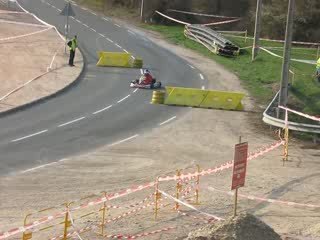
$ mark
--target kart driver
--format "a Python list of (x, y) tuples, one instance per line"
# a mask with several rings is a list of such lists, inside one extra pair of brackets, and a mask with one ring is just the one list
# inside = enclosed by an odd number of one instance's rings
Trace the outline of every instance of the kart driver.
[(139, 84), (147, 85), (152, 84), (153, 80), (153, 77), (148, 69), (146, 70), (145, 70), (144, 74), (140, 77), (139, 82)]

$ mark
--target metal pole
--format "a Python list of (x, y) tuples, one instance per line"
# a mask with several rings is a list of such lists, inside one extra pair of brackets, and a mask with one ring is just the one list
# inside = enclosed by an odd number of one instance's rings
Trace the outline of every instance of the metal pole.
[[(234, 202), (234, 210), (233, 217), (236, 217), (237, 216), (237, 212), (238, 198), (238, 188), (235, 189)], [(242, 136), (239, 136), (239, 145), (242, 141)]]
[(67, 11), (65, 23), (65, 40), (66, 38), (65, 47), (65, 54), (66, 52), (68, 38), (69, 26), (69, 10), (70, 2), (68, 2), (67, 5)]
[[(293, 30), (294, 12), (295, 0), (289, 0), (288, 11), (285, 42), (283, 60), (282, 73), (280, 89), (279, 101), (279, 105), (282, 106), (286, 107), (287, 106), (288, 98), (288, 88), (289, 70), (290, 66), (291, 50), (292, 40)], [(281, 118), (285, 117), (283, 116), (283, 111), (281, 111), (282, 115)], [(278, 113), (278, 117), (280, 117), (280, 113)]]
[(140, 11), (141, 22), (144, 22), (144, 0), (141, 0), (141, 13)]
[(262, 0), (257, 0), (256, 18), (255, 23), (255, 28), (254, 39), (252, 53), (252, 61), (254, 61), (258, 54), (259, 48), (259, 43), (261, 27), (261, 23), (262, 5)]

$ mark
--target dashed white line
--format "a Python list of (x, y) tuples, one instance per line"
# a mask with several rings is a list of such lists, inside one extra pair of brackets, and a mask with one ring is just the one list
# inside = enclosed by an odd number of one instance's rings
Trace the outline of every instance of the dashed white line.
[(134, 90), (133, 93), (137, 92), (138, 90), (138, 88)]
[(97, 111), (92, 114), (95, 115), (102, 112), (107, 110), (111, 108), (113, 105), (111, 105), (109, 106), (104, 108)]
[(69, 18), (74, 19), (76, 19), (72, 16)]
[(135, 33), (130, 30), (127, 30), (130, 34), (135, 35), (137, 35)]
[(92, 31), (97, 32), (95, 29), (91, 28), (89, 29), (92, 30)]
[(81, 8), (82, 10), (87, 11), (89, 9), (82, 7)]
[(109, 147), (117, 145), (122, 143), (133, 139), (139, 136), (137, 133), (136, 135), (134, 135), (128, 138), (122, 140), (109, 145)]
[(96, 16), (98, 15), (94, 12), (92, 11), (91, 11), (89, 11), (90, 13)]
[(102, 37), (104, 37), (106, 36), (100, 33), (98, 34)]
[(124, 52), (129, 53), (126, 49), (123, 49)]
[(195, 69), (195, 67), (189, 64), (188, 65), (189, 67), (193, 69)]
[(84, 23), (83, 23), (82, 24), (82, 25), (88, 28), (90, 27), (86, 24)]
[(104, 17), (103, 19), (106, 21), (108, 21), (110, 20)]
[(109, 42), (114, 43), (110, 38), (106, 38)]
[(119, 44), (115, 44), (116, 46), (122, 49), (122, 48)]
[(135, 59), (135, 57), (133, 56), (130, 57), (133, 59)]
[(203, 90), (205, 90), (205, 86), (203, 84), (202, 89)]
[(122, 102), (131, 96), (130, 94), (128, 95), (117, 102), (117, 103), (121, 103)]
[(81, 117), (73, 120), (59, 125), (58, 127), (62, 127), (68, 125), (82, 120), (86, 118), (87, 117)]
[(167, 123), (168, 123), (173, 120), (176, 119), (176, 116), (173, 117), (159, 124), (159, 126), (161, 126)]
[(81, 21), (77, 19), (74, 19), (79, 23), (81, 23)]
[(113, 24), (116, 26), (120, 28), (121, 28), (121, 26), (117, 24)]
[(204, 80), (204, 77), (201, 73), (199, 74), (201, 79)]
[(47, 166), (53, 165), (59, 163), (57, 162), (54, 162), (46, 164), (36, 167), (23, 171), (21, 171), (22, 174), (25, 173), (33, 171), (39, 169), (43, 168)]
[(34, 136), (42, 134), (48, 131), (48, 129), (44, 130), (37, 132), (33, 134), (28, 135), (17, 139), (12, 140), (11, 142), (15, 142), (23, 140)]

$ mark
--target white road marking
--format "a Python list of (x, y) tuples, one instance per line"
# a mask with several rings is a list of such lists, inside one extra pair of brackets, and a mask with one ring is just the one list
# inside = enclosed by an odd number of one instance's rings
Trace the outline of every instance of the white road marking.
[(130, 30), (127, 30), (130, 34), (135, 35), (137, 35), (135, 33)]
[(115, 44), (116, 46), (122, 49), (122, 48), (119, 44)]
[(203, 84), (202, 89), (203, 90), (205, 90), (205, 86)]
[(53, 165), (59, 163), (57, 162), (54, 162), (46, 164), (36, 167), (23, 171), (21, 171), (22, 174), (25, 173), (33, 171), (38, 169), (43, 168), (47, 166)]
[(109, 106), (104, 108), (97, 111), (92, 114), (95, 115), (102, 112), (107, 110), (111, 108), (113, 105), (111, 105)]
[(91, 11), (89, 11), (90, 13), (96, 16), (98, 15), (94, 12), (92, 11)]
[(108, 21), (110, 20), (104, 17), (102, 18), (106, 21)]
[(74, 19), (76, 19), (72, 16), (69, 18)]
[(134, 90), (133, 93), (137, 92), (138, 90), (138, 88)]
[(92, 31), (97, 32), (95, 29), (91, 28), (89, 29), (92, 30)]
[(140, 73), (143, 74), (143, 69), (140, 69)]
[(59, 125), (58, 127), (62, 127), (68, 125), (82, 120), (86, 118), (87, 117), (81, 117), (79, 118), (78, 118), (74, 120), (64, 123)]
[(98, 34), (102, 37), (104, 37), (106, 36), (100, 33)]
[(109, 42), (114, 43), (110, 38), (106, 38)]
[(135, 57), (133, 56), (130, 57), (133, 59), (135, 59)]
[(124, 52), (129, 53), (126, 49), (123, 49)]
[(131, 96), (130, 94), (128, 95), (122, 99), (117, 102), (117, 103), (121, 103), (122, 102)]
[(62, 159), (61, 159), (57, 162), (63, 162), (69, 160), (69, 158), (64, 158)]
[(130, 137), (122, 140), (109, 145), (109, 147), (117, 145), (130, 140), (135, 138), (139, 136), (138, 134), (135, 135)]
[(23, 140), (34, 136), (39, 135), (48, 131), (48, 129), (38, 132), (36, 132), (36, 133), (25, 136), (11, 141), (11, 142), (15, 142)]
[(81, 23), (81, 21), (77, 19), (74, 19), (79, 23)]
[(113, 24), (116, 26), (120, 28), (121, 28), (121, 26), (117, 24)]
[(189, 67), (193, 69), (195, 69), (195, 67), (189, 64), (188, 65)]
[(82, 23), (83, 25), (84, 26), (89, 28), (90, 27), (86, 24)]
[(176, 116), (173, 117), (159, 124), (159, 126), (161, 126), (177, 118), (176, 117)]
[(82, 7), (81, 8), (82, 10), (87, 11), (89, 9)]
[(199, 74), (201, 79), (204, 80), (204, 77), (201, 73)]

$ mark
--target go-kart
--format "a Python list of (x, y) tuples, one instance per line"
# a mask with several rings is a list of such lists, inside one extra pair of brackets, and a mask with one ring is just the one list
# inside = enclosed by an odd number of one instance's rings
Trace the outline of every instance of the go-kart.
[(157, 79), (154, 78), (151, 84), (144, 84), (142, 83), (140, 84), (138, 79), (137, 79), (133, 81), (131, 81), (130, 86), (132, 88), (137, 88), (150, 89), (154, 89), (161, 88), (162, 85), (161, 82), (155, 80)]

